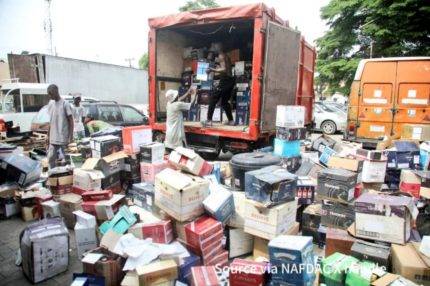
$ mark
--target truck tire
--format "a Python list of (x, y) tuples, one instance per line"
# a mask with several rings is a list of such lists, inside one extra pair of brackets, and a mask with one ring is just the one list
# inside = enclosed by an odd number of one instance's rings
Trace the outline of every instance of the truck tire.
[(335, 122), (334, 122), (330, 120), (327, 120), (322, 123), (320, 128), (324, 134), (326, 134), (331, 135), (335, 133), (337, 128)]

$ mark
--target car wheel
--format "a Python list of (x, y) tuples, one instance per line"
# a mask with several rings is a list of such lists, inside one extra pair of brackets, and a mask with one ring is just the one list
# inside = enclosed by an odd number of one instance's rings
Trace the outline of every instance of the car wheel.
[(324, 121), (321, 125), (321, 129), (324, 134), (332, 135), (333, 134), (336, 132), (336, 126), (335, 122), (334, 122), (330, 120), (326, 120), (328, 121)]

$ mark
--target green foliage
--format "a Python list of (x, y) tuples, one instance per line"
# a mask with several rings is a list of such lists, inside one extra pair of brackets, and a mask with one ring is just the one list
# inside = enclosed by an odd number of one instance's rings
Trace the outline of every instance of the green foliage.
[(142, 55), (139, 60), (138, 63), (140, 69), (148, 70), (149, 60), (149, 58), (148, 53), (146, 53)]
[(187, 0), (185, 4), (179, 8), (179, 11), (183, 12), (186, 11), (199, 10), (209, 8), (214, 8), (219, 7), (215, 0)]
[(430, 15), (430, 3), (426, 0), (331, 0), (329, 4), (321, 8), (321, 18), (327, 21), (329, 28), (325, 35), (317, 40), (318, 51), (317, 66), (318, 75), (315, 84), (328, 86), (328, 92), (332, 93), (337, 91), (348, 94), (358, 62), (362, 59), (369, 58), (371, 49), (373, 57), (426, 56), (430, 55), (430, 27), (429, 23)]

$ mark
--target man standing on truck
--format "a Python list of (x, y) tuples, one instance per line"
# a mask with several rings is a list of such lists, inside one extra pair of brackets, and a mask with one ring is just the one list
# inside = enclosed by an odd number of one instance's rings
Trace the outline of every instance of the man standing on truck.
[(203, 126), (212, 126), (212, 119), (216, 105), (221, 98), (221, 105), (225, 112), (227, 116), (228, 120), (228, 125), (234, 125), (232, 110), (229, 102), (231, 95), (235, 82), (232, 76), (231, 61), (227, 54), (224, 53), (222, 43), (214, 43), (211, 48), (212, 52), (218, 53), (216, 60), (218, 65), (214, 68), (210, 67), (207, 71), (208, 73), (215, 72), (215, 78), (220, 80), (218, 87), (216, 87), (210, 99), (207, 116), (207, 120), (202, 122)]
[[(189, 90), (185, 94), (178, 98), (178, 90), (168, 90), (166, 93), (167, 104), (166, 109), (167, 114), (166, 125), (166, 131), (165, 146), (168, 150), (172, 150), (180, 146), (186, 146), (186, 140), (184, 127), (183, 120), (183, 111), (188, 111), (195, 102), (196, 98), (196, 90), (194, 86), (191, 86)], [(190, 103), (183, 102), (190, 94), (191, 96)]]
[[(55, 168), (58, 159), (65, 159), (59, 156), (64, 156), (65, 148), (73, 139), (73, 134), (74, 126), (71, 105), (60, 97), (57, 85), (52, 84), (48, 86), (47, 92), (51, 100), (49, 104), (48, 111), (50, 117), (50, 121), (48, 133), (48, 140), (49, 144), (47, 157), (48, 157), (49, 168)], [(62, 155), (58, 155), (60, 151)]]

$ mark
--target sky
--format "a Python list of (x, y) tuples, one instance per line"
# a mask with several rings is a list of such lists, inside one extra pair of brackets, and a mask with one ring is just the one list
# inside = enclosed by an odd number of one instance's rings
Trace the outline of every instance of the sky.
[[(52, 0), (50, 8), (53, 31), (53, 44), (55, 53), (60, 56), (128, 66), (129, 62), (125, 59), (130, 59), (133, 67), (138, 67), (138, 60), (147, 50), (148, 18), (176, 13), (186, 0), (158, 0), (154, 1), (142, 0)], [(46, 0), (0, 0), (0, 58), (6, 59), (9, 52), (20, 53), (25, 50), (31, 53), (47, 53), (49, 40), (44, 31), (44, 25), (48, 12)], [(267, 6), (275, 8), (278, 15), (285, 20), (289, 21), (291, 27), (297, 27), (308, 41), (312, 43), (316, 39), (324, 34), (327, 28), (324, 22), (320, 18), (320, 8), (327, 4), (330, 0), (255, 0), (216, 0), (220, 6), (228, 6), (259, 2), (264, 2)]]

